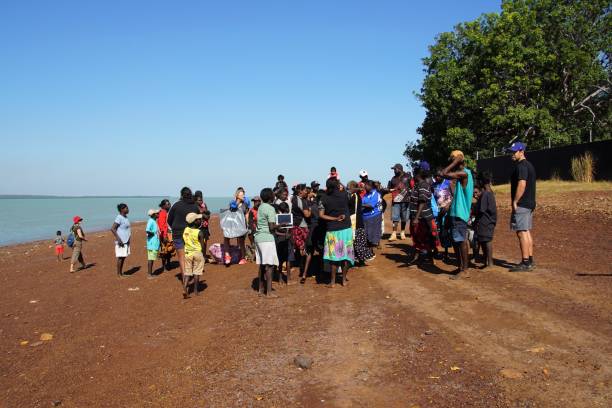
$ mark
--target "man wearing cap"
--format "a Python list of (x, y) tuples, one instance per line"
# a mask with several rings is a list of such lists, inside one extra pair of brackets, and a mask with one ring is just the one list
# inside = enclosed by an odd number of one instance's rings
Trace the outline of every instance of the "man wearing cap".
[(519, 242), (522, 259), (520, 263), (509, 270), (512, 272), (526, 272), (534, 269), (535, 265), (533, 259), (533, 242), (531, 234), (533, 213), (536, 205), (536, 174), (533, 165), (526, 159), (525, 155), (526, 145), (520, 142), (516, 142), (511, 145), (509, 149), (512, 153), (512, 160), (516, 163), (514, 171), (511, 178), (511, 194), (512, 202), (511, 229), (516, 232)]
[(365, 197), (366, 193), (365, 189), (365, 185), (369, 180), (369, 178), (367, 170), (363, 169), (359, 172), (360, 181), (357, 184), (359, 188), (360, 189), (359, 194), (362, 199)]
[(451, 152), (449, 160), (452, 162), (444, 169), (440, 173), (441, 176), (456, 181), (453, 199), (450, 206), (449, 213), (451, 225), (451, 232), (454, 250), (458, 260), (458, 269), (451, 279), (457, 279), (461, 277), (469, 278), (469, 248), (467, 236), (467, 225), (470, 215), (474, 186), (472, 173), (465, 165), (464, 156), (461, 151), (457, 150)]
[(410, 194), (410, 175), (404, 172), (402, 164), (397, 163), (391, 168), (394, 172), (394, 177), (388, 182), (388, 189), (392, 194), (392, 210), (391, 214), (393, 226), (393, 230), (389, 238), (389, 241), (394, 241), (397, 239), (398, 227), (401, 225), (400, 239), (404, 240), (406, 238), (405, 234), (405, 230), (408, 218), (408, 210)]

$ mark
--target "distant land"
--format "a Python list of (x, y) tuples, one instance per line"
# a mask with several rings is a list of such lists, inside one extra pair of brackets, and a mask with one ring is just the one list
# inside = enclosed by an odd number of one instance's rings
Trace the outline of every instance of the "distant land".
[(55, 199), (78, 198), (144, 198), (163, 197), (167, 197), (172, 198), (174, 197), (159, 195), (130, 195), (124, 196), (118, 195), (106, 196), (88, 195), (76, 196), (54, 195), (20, 195), (0, 194), (0, 199)]

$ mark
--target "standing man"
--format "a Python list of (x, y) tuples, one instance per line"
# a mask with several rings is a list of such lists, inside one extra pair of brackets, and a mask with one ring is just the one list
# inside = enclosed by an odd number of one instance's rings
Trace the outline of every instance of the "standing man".
[(389, 241), (394, 241), (397, 239), (398, 227), (401, 223), (401, 228), (400, 239), (404, 240), (406, 237), (404, 232), (405, 230), (408, 218), (408, 210), (410, 195), (410, 174), (404, 172), (402, 165), (398, 163), (391, 168), (394, 172), (394, 177), (388, 182), (388, 189), (392, 194), (392, 216), (393, 230), (389, 238)]
[(469, 278), (469, 248), (467, 236), (467, 225), (470, 215), (474, 186), (472, 173), (465, 165), (464, 156), (461, 151), (456, 150), (451, 153), (449, 160), (452, 162), (445, 168), (441, 171), (440, 175), (446, 179), (456, 180), (453, 199), (450, 206), (449, 213), (451, 224), (451, 232), (454, 250), (458, 260), (458, 269), (451, 279), (457, 279), (461, 277)]
[(512, 159), (516, 164), (511, 180), (512, 215), (511, 216), (511, 229), (516, 232), (519, 241), (522, 259), (520, 263), (509, 270), (512, 272), (524, 272), (533, 270), (535, 266), (533, 259), (533, 242), (531, 234), (533, 211), (536, 205), (536, 174), (533, 165), (526, 159), (525, 155), (526, 145), (520, 142), (514, 142), (509, 149), (512, 153)]

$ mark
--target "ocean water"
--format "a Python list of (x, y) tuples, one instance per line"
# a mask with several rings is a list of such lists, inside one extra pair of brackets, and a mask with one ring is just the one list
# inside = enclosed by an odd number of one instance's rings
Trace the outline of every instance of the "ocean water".
[[(55, 197), (29, 198), (0, 198), (0, 246), (37, 240), (49, 239), (53, 240), (58, 229), (66, 237), (72, 224), (72, 219), (76, 214), (84, 218), (83, 227), (85, 233), (110, 229), (117, 214), (117, 203), (126, 203), (130, 210), (128, 217), (132, 222), (147, 220), (147, 211), (151, 208), (157, 209), (162, 199), (167, 198), (173, 203), (176, 199), (167, 197)], [(227, 208), (230, 198), (224, 197), (206, 197), (205, 201), (210, 211), (217, 214), (221, 208)]]

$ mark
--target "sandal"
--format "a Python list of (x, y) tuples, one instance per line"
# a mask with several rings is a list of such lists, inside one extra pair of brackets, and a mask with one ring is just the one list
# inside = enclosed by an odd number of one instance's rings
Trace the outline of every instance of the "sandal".
[(231, 263), (231, 258), (230, 254), (225, 253), (224, 261), (225, 265), (230, 265)]

